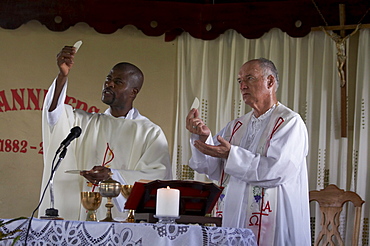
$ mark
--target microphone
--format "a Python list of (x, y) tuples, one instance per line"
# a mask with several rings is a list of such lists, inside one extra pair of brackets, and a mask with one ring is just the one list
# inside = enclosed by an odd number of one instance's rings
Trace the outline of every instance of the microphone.
[[(80, 136), (82, 129), (78, 126), (71, 128), (69, 135), (61, 142), (60, 146), (57, 151), (53, 160), (52, 165), (50, 177), (48, 182), (45, 188), (42, 196), (42, 200), (47, 187), (49, 186), (50, 192), (51, 208), (46, 209), (45, 213), (46, 217), (44, 218), (57, 218), (58, 216), (58, 210), (54, 208), (54, 198), (53, 181), (55, 173), (60, 164), (62, 160), (65, 156), (67, 151), (67, 147), (70, 143), (72, 141)], [(55, 166), (54, 163), (55, 159), (58, 153), (60, 153), (58, 161)], [(40, 206), (41, 202), (41, 200), (39, 204), (38, 206)]]
[(75, 126), (77, 127), (73, 127), (70, 131), (69, 135), (62, 141), (60, 146), (59, 149), (66, 148), (70, 143), (72, 141), (76, 138), (78, 138), (80, 135), (82, 130), (81, 129), (79, 126)]

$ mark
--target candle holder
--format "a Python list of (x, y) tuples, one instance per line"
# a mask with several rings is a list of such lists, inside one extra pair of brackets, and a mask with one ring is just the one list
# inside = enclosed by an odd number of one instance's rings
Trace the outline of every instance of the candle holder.
[(158, 219), (158, 224), (176, 224), (176, 219), (178, 219), (181, 217), (179, 216), (175, 217), (161, 216), (153, 215), (153, 217)]
[(102, 197), (107, 197), (107, 202), (105, 206), (107, 209), (106, 218), (102, 220), (99, 221), (103, 222), (119, 222), (112, 218), (111, 208), (115, 207), (114, 206), (112, 202), (112, 197), (116, 197), (120, 194), (121, 190), (121, 184), (117, 181), (116, 181), (111, 178), (101, 182), (99, 187), (99, 191)]

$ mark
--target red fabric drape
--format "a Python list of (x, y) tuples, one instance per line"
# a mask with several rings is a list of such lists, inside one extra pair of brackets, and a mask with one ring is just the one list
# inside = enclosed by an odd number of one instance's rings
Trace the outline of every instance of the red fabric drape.
[[(196, 38), (207, 40), (213, 40), (230, 28), (240, 33), (246, 38), (251, 39), (260, 37), (272, 28), (279, 28), (290, 36), (297, 37), (302, 37), (308, 34), (312, 27), (326, 25), (311, 0), (259, 1), (244, 0), (225, 1), (221, 2), (206, 0), (160, 1), (138, 0), (60, 0), (56, 1), (44, 0), (6, 0), (0, 2), (0, 27), (7, 29), (15, 29), (31, 20), (38, 20), (49, 29), (53, 31), (64, 31), (79, 22), (85, 22), (95, 29), (98, 33), (109, 34), (127, 25), (133, 25), (149, 36), (159, 36), (164, 34), (167, 41), (172, 40), (184, 31)], [(370, 0), (315, 0), (328, 25), (339, 25), (339, 3), (344, 3), (346, 7), (346, 24), (357, 24), (370, 6)], [(370, 23), (370, 13), (363, 19), (362, 23)]]

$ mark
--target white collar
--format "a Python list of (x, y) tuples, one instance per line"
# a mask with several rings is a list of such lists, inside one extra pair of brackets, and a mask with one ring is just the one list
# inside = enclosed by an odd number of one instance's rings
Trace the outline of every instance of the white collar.
[(258, 119), (252, 112), (252, 121), (262, 121), (271, 115), (272, 111), (276, 108), (276, 106), (280, 103), (278, 102), (275, 104), (268, 110), (263, 114), (258, 117)]
[[(135, 108), (131, 108), (127, 114), (126, 116), (120, 116), (116, 118), (130, 119), (134, 119)], [(109, 107), (104, 113), (104, 114), (114, 117), (111, 113), (111, 109)]]

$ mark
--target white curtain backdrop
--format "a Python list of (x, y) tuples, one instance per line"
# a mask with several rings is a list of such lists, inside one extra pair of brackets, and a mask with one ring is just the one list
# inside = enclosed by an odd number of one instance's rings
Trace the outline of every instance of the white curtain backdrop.
[[(348, 137), (342, 138), (340, 132), (341, 123), (340, 118), (340, 83), (336, 65), (337, 51), (334, 41), (322, 31), (312, 32), (304, 38), (292, 38), (278, 29), (273, 29), (258, 39), (246, 39), (235, 31), (229, 30), (215, 40), (207, 41), (196, 39), (185, 33), (180, 36), (178, 42), (178, 78), (176, 130), (174, 139), (173, 168), (177, 179), (207, 180), (204, 176), (194, 172), (187, 165), (191, 155), (189, 147), (189, 134), (185, 128), (185, 119), (195, 97), (199, 98), (201, 104), (199, 108), (201, 117), (214, 133), (218, 132), (231, 120), (244, 114), (251, 109), (241, 100), (237, 76), (240, 66), (250, 59), (264, 57), (273, 61), (279, 71), (280, 83), (278, 94), (278, 100), (300, 114), (306, 123), (309, 135), (310, 151), (307, 159), (310, 185), (311, 190), (321, 189), (332, 183), (342, 189), (355, 191), (366, 201), (370, 198), (370, 189), (367, 184), (370, 177), (368, 173), (369, 151), (368, 141), (369, 137), (370, 55), (370, 29), (361, 29), (357, 35), (350, 38), (347, 43), (348, 91)], [(363, 208), (363, 212), (360, 239), (360, 245), (368, 245), (369, 237), (369, 214), (370, 202), (366, 202)], [(315, 206), (312, 206), (312, 216), (315, 226), (313, 232), (318, 230), (319, 220)], [(342, 213), (341, 222), (344, 226), (351, 214)], [(341, 233), (346, 235), (346, 241), (350, 240), (349, 231)]]

